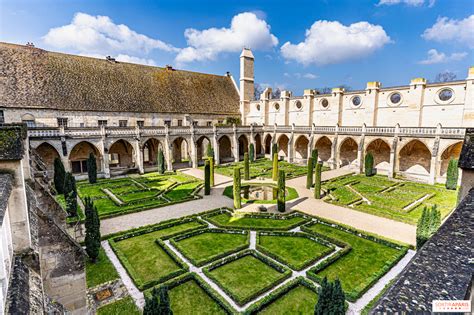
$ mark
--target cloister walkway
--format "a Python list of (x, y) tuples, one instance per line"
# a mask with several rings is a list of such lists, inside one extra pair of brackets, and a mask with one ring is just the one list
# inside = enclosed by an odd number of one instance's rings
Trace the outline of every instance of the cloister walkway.
[[(414, 245), (416, 241), (416, 227), (408, 224), (331, 204), (313, 198), (310, 190), (306, 189), (306, 177), (303, 176), (287, 181), (287, 185), (296, 189), (300, 197), (288, 203), (289, 210), (299, 210), (303, 212), (330, 220), (401, 242)], [(215, 181), (216, 185), (211, 191), (211, 195), (202, 199), (144, 211), (102, 220), (101, 229), (102, 235), (114, 233), (175, 218), (198, 213), (208, 210), (221, 207), (233, 207), (233, 200), (223, 195), (224, 187), (232, 184), (232, 178), (215, 173)], [(322, 172), (323, 180), (350, 174), (351, 170), (343, 169), (338, 169)], [(181, 170), (183, 173), (203, 179), (204, 175), (203, 170), (190, 168)], [(252, 204), (245, 207), (239, 211), (258, 211), (258, 205)], [(270, 212), (276, 211), (276, 205), (266, 205)]]

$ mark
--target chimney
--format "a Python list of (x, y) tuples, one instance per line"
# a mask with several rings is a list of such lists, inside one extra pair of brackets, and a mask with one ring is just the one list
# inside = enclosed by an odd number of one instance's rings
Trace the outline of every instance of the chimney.
[(106, 56), (106, 60), (110, 62), (115, 63), (118, 61), (114, 60), (116, 59), (110, 56)]
[(166, 70), (173, 71), (175, 70), (173, 69), (172, 65), (167, 65), (165, 66)]

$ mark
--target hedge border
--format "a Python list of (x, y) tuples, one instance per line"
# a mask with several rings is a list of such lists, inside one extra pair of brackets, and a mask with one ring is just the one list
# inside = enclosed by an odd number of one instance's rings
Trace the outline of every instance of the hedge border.
[[(203, 269), (204, 274), (214, 282), (228, 295), (240, 306), (242, 306), (253, 300), (260, 295), (270, 290), (276, 286), (283, 282), (291, 276), (292, 272), (289, 268), (280, 264), (275, 262), (254, 250), (248, 249), (240, 252), (234, 255), (229, 256), (214, 263), (204, 268)], [(258, 291), (251, 295), (245, 298), (241, 299), (235, 295), (227, 288), (212, 274), (212, 270), (213, 270), (235, 261), (249, 255), (250, 255), (258, 259), (263, 263), (271, 267), (281, 274), (282, 274), (282, 277), (274, 282), (264, 287)]]
[[(258, 200), (248, 199), (242, 198), (242, 203), (251, 204), (277, 204), (277, 199), (265, 200)], [(288, 191), (288, 197), (284, 199), (286, 200), (284, 201), (290, 201), (300, 197), (298, 193), (297, 193), (296, 189), (292, 188), (293, 187), (285, 186)], [(248, 182), (243, 184), (242, 184), (241, 188), (243, 188), (247, 186), (266, 186), (270, 187), (277, 188), (275, 184), (264, 183)], [(233, 186), (231, 185), (226, 187), (223, 191), (223, 195), (229, 198), (233, 199)]]
[(181, 260), (173, 251), (168, 248), (162, 240), (158, 239), (155, 240), (155, 244), (161, 248), (180, 268), (180, 269), (172, 272), (166, 275), (160, 277), (156, 279), (145, 282), (137, 275), (135, 270), (128, 260), (124, 253), (118, 248), (116, 243), (112, 238), (109, 242), (112, 249), (115, 253), (122, 265), (125, 269), (127, 273), (140, 291), (142, 291), (149, 288), (185, 273), (188, 272), (189, 268), (184, 261)]
[(315, 284), (311, 282), (302, 276), (300, 276), (291, 280), (265, 297), (258, 301), (253, 304), (243, 312), (243, 315), (251, 315), (256, 314), (263, 310), (274, 302), (276, 301), (292, 290), (301, 285), (306, 287), (311, 290), (318, 296), (318, 289)]
[[(183, 234), (181, 234), (171, 239), (170, 238), (170, 243), (187, 259), (195, 266), (200, 267), (217, 260), (225, 257), (232, 254), (236, 253), (249, 247), (250, 241), (250, 235), (249, 231), (243, 230), (236, 230), (216, 229), (210, 228), (212, 229), (200, 229), (196, 230)], [(194, 237), (205, 233), (217, 233), (234, 234), (247, 235), (245, 244), (241, 245), (230, 250), (219, 253), (201, 261), (198, 261), (186, 254), (178, 244), (181, 240)]]
[(303, 213), (298, 211), (283, 214), (277, 213), (262, 213), (254, 212), (256, 213), (247, 212), (241, 213), (243, 217), (252, 218), (263, 218), (279, 220), (285, 220), (290, 219), (294, 217), (300, 217), (304, 219), (302, 222), (296, 223), (289, 226), (285, 228), (259, 227), (253, 227), (249, 228), (243, 227), (235, 227), (223, 225), (217, 222), (211, 221), (213, 216), (222, 215), (220, 214), (227, 213), (231, 215), (235, 213), (228, 208), (220, 208), (212, 212), (201, 216), (203, 219), (220, 228), (241, 229), (245, 230), (266, 231), (287, 231), (306, 224), (311, 220), (309, 215)]
[[(307, 233), (297, 232), (289, 232), (271, 231), (269, 232), (258, 232), (256, 238), (256, 249), (266, 255), (287, 266), (293, 270), (300, 271), (308, 267), (318, 261), (325, 258), (336, 250), (335, 246), (327, 241), (323, 241), (319, 238)], [(298, 267), (288, 262), (282, 257), (272, 252), (260, 244), (260, 236), (276, 236), (297, 237), (301, 237), (309, 239), (324, 246), (329, 247), (321, 253), (322, 254), (305, 261), (301, 267)]]

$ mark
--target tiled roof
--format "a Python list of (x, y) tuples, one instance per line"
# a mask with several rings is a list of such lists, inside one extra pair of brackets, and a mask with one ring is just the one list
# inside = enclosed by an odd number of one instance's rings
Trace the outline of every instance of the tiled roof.
[(21, 125), (0, 125), (0, 160), (21, 160), (24, 153), (24, 149), (23, 140), (26, 134), (26, 129)]
[(459, 162), (459, 167), (463, 169), (474, 169), (474, 128), (467, 128), (466, 131), (465, 140), (463, 144), (463, 145)]
[(433, 300), (463, 300), (470, 291), (472, 278), (474, 271), (473, 253), (474, 243), (474, 187), (437, 232), (417, 253), (388, 290), (378, 301), (372, 310), (371, 314), (416, 313), (431, 313)]
[(12, 187), (12, 176), (9, 174), (0, 174), (0, 227), (3, 223), (4, 215), (5, 215), (5, 211), (7, 207)]
[(239, 115), (239, 95), (230, 76), (222, 76), (133, 64), (52, 52), (36, 48), (0, 42), (0, 107), (45, 108), (63, 110), (70, 110), (126, 112), (224, 114)]

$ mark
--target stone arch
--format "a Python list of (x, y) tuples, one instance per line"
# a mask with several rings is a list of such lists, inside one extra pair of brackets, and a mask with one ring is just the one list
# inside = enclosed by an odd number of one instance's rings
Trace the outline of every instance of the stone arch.
[(126, 140), (122, 139), (119, 139), (112, 144), (109, 148), (108, 152), (109, 156), (109, 166), (113, 168), (135, 168), (135, 159), (133, 146)]
[(91, 152), (96, 156), (97, 168), (98, 172), (101, 168), (101, 163), (98, 162), (102, 157), (99, 151), (96, 146), (91, 143), (87, 141), (81, 141), (74, 146), (70, 152), (68, 159), (70, 163), (72, 173), (75, 174), (87, 173), (87, 160)]
[(247, 138), (247, 136), (242, 134), (238, 137), (239, 159), (239, 160), (243, 160), (244, 153), (248, 152), (249, 146), (249, 142)]
[(219, 161), (220, 164), (233, 161), (232, 151), (232, 147), (230, 138), (226, 135), (223, 135), (218, 139)]
[(296, 140), (294, 145), (295, 147), (295, 159), (298, 161), (303, 161), (307, 159), (308, 157), (308, 151), (309, 139), (304, 135), (300, 135)]
[(35, 120), (35, 116), (30, 113), (26, 113), (21, 116), (21, 121), (27, 125), (29, 127), (34, 127), (36, 124)]
[(385, 171), (390, 169), (390, 153), (391, 149), (389, 144), (381, 138), (377, 138), (369, 143), (366, 148), (366, 154), (370, 152), (374, 158), (374, 166), (377, 171)]
[(281, 156), (288, 157), (288, 149), (289, 139), (287, 135), (283, 134), (278, 138), (277, 145), (278, 143), (278, 155)]
[(459, 159), (462, 147), (462, 142), (457, 142), (455, 143), (450, 145), (445, 149), (441, 155), (439, 173), (440, 171), (440, 176), (446, 176), (447, 171), (450, 159), (452, 158), (457, 159)]
[(207, 153), (207, 148), (210, 143), (211, 143), (210, 139), (206, 136), (202, 135), (204, 136), (199, 137), (196, 142), (196, 147), (197, 161), (198, 165), (203, 165), (204, 163), (204, 157), (208, 158)]
[(269, 134), (267, 134), (265, 138), (265, 144), (264, 153), (267, 154), (271, 154), (272, 138), (273, 137)]
[(340, 167), (354, 164), (357, 160), (358, 149), (358, 145), (356, 141), (352, 138), (351, 137), (347, 137), (342, 141), (340, 146), (339, 149), (339, 163)]
[(332, 143), (330, 139), (326, 136), (322, 136), (316, 141), (315, 145), (315, 149), (319, 150), (318, 151), (318, 161), (324, 162), (328, 162), (330, 160), (331, 156)]
[(262, 149), (263, 149), (261, 136), (260, 134), (256, 134), (254, 139), (255, 141), (255, 157), (260, 157), (262, 154)]
[(178, 137), (172, 141), (172, 153), (173, 165), (174, 163), (173, 169), (174, 169), (180, 165), (176, 165), (178, 164), (184, 164), (180, 166), (189, 165), (189, 148), (188, 143), (186, 139), (182, 137)]
[(410, 174), (427, 176), (430, 172), (431, 162), (431, 153), (427, 146), (419, 140), (415, 139), (410, 141), (403, 146), (399, 152), (398, 157), (399, 172), (405, 172)]
[(54, 161), (56, 158), (60, 158), (60, 154), (59, 153), (54, 146), (47, 142), (44, 142), (37, 146), (35, 150), (36, 152), (44, 163), (48, 172), (53, 172), (54, 170)]
[(158, 152), (160, 148), (163, 150), (163, 145), (158, 139), (154, 138), (150, 138), (143, 144), (142, 154), (144, 167), (149, 166), (157, 166)]

